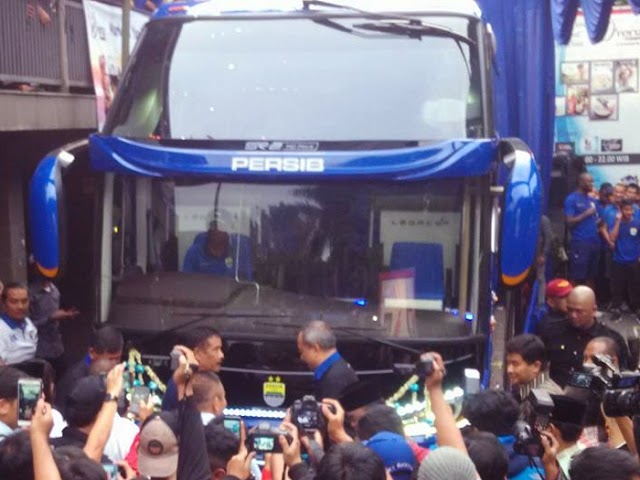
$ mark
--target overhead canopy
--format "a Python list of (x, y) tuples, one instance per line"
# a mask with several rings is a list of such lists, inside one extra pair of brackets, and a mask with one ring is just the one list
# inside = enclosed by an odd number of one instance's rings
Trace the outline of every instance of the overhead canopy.
[[(558, 43), (563, 45), (567, 44), (570, 40), (574, 23), (579, 7), (581, 6), (584, 14), (586, 27), (589, 38), (592, 43), (597, 43), (602, 40), (607, 30), (611, 13), (615, 0), (549, 0), (551, 5), (551, 10), (553, 30), (555, 39)], [(640, 13), (640, 0), (628, 0), (635, 14)]]

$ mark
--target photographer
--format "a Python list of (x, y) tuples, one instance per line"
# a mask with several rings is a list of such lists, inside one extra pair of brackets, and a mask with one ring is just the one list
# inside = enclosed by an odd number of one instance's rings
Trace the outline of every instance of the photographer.
[[(581, 398), (588, 398), (591, 405), (594, 405), (594, 400), (597, 407), (596, 415), (599, 422), (604, 421), (609, 446), (613, 448), (627, 448), (632, 454), (637, 455), (637, 449), (633, 431), (633, 425), (631, 420), (628, 416), (612, 417), (607, 416), (602, 410), (600, 399), (593, 396), (592, 392), (570, 386), (566, 390), (574, 395), (581, 395)], [(599, 355), (609, 359), (614, 371), (610, 373), (619, 373), (619, 346), (614, 340), (609, 337), (596, 337), (589, 342), (586, 346), (583, 355), (583, 369), (592, 373), (599, 371), (594, 362)], [(597, 434), (593, 433), (595, 427), (587, 427), (585, 430), (585, 443), (589, 443), (589, 439), (592, 438)]]
[(542, 462), (547, 478), (552, 479), (561, 474), (563, 478), (570, 479), (569, 468), (572, 457), (586, 447), (578, 442), (583, 430), (583, 423), (586, 405), (578, 400), (565, 396), (552, 396), (554, 406), (550, 418), (549, 423), (542, 435), (542, 443), (545, 452), (542, 458)]
[(537, 477), (536, 465), (531, 466), (527, 456), (518, 454), (513, 450), (516, 439), (514, 435), (514, 426), (519, 416), (519, 405), (510, 393), (502, 390), (486, 390), (478, 393), (466, 399), (463, 404), (462, 414), (470, 423), (474, 431), (487, 432), (494, 434), (505, 449), (508, 456), (508, 467), (507, 478), (511, 480), (523, 480)]

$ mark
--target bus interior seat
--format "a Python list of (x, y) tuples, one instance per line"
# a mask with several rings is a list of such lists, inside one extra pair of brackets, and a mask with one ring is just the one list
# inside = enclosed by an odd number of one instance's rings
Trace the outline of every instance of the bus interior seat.
[(443, 250), (442, 244), (436, 243), (395, 242), (392, 246), (390, 265), (391, 270), (414, 268), (415, 272), (415, 281), (414, 290), (416, 300), (430, 300), (439, 301), (443, 306), (445, 297)]
[[(230, 233), (229, 236), (231, 245), (228, 256), (231, 256), (235, 261), (237, 253), (236, 248), (239, 242), (239, 247), (240, 245), (238, 260), (239, 265), (238, 274), (239, 280), (253, 281), (253, 268), (252, 255), (251, 240), (247, 235), (236, 233)], [(208, 232), (200, 232), (195, 237), (193, 241), (193, 245), (203, 245), (207, 240)]]

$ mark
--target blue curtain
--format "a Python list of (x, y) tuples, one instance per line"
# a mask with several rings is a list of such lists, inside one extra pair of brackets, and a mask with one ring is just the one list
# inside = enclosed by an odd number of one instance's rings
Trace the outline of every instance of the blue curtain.
[[(592, 43), (597, 43), (602, 40), (607, 30), (613, 5), (616, 0), (549, 0), (551, 5), (552, 22), (554, 31), (554, 38), (558, 43), (563, 45), (569, 42), (578, 7), (581, 5), (583, 10), (587, 31), (589, 38)], [(640, 0), (628, 0), (635, 14), (640, 13)]]
[(585, 18), (586, 27), (589, 38), (592, 43), (597, 43), (603, 39), (608, 27), (612, 8), (615, 0), (582, 0), (582, 5)]
[(559, 44), (567, 44), (570, 40), (572, 33), (574, 23), (580, 2), (579, 0), (550, 0), (551, 6), (552, 21), (554, 37)]
[(479, 0), (484, 19), (491, 24), (496, 36), (498, 46), (494, 79), (495, 116), (496, 130), (500, 137), (514, 136), (523, 139), (531, 148), (541, 168), (544, 185), (544, 199), (547, 197), (553, 150), (555, 104), (554, 85), (554, 43), (549, 2), (534, 0)]

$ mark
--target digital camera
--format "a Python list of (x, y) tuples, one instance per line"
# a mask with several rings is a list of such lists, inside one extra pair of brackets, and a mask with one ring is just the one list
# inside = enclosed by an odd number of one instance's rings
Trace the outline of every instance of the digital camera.
[(397, 363), (393, 365), (394, 372), (404, 375), (416, 375), (422, 380), (428, 378), (434, 372), (434, 361), (432, 355), (424, 354), (420, 360), (413, 364), (409, 363)]
[(287, 431), (272, 427), (268, 422), (263, 422), (249, 432), (247, 436), (246, 444), (249, 451), (254, 451), (260, 453), (282, 453), (282, 449), (279, 440), (279, 436), (281, 435), (285, 437), (288, 443), (291, 443), (292, 439), (290, 435)]
[[(306, 395), (301, 399), (295, 400), (291, 408), (291, 415), (292, 423), (297, 426), (300, 431), (308, 433), (317, 430), (323, 431), (326, 427), (326, 420), (322, 411), (322, 403), (317, 401), (313, 395)], [(335, 413), (335, 409), (332, 405), (328, 405), (329, 409)]]

